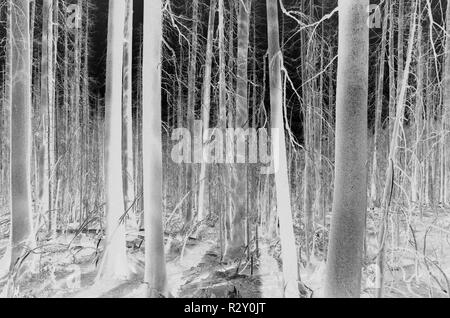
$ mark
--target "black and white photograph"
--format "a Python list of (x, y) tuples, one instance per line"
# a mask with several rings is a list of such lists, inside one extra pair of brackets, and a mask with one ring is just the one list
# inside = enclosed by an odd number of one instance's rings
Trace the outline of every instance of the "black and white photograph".
[[(283, 307), (271, 305), (270, 299), (345, 299), (450, 298), (450, 0), (0, 0), (0, 299), (83, 299), (168, 299), (160, 310), (178, 302), (173, 312), (181, 314), (232, 315), (237, 313), (261, 316), (268, 310), (282, 312)], [(215, 303), (220, 299), (233, 303)]]

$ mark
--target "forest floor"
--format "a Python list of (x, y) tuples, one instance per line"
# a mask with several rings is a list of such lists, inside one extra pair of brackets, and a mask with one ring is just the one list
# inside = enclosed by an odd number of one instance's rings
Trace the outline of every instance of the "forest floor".
[[(282, 297), (283, 288), (279, 241), (261, 239), (259, 245), (259, 257), (247, 262), (247, 258), (228, 264), (221, 262), (221, 251), (213, 228), (208, 228), (207, 233), (198, 239), (189, 238), (186, 242), (175, 239), (166, 238), (166, 254), (169, 297), (184, 298), (273, 298)], [(143, 247), (138, 238), (129, 239), (128, 254), (131, 274), (129, 280), (120, 282), (96, 282), (99, 254), (95, 235), (80, 234), (75, 238), (69, 235), (60, 237), (57, 241), (43, 247), (38, 255), (38, 274), (28, 274), (20, 283), (16, 296), (36, 298), (140, 298), (145, 296), (146, 287), (143, 283), (144, 261)], [(450, 288), (450, 212), (441, 208), (422, 211), (422, 217), (409, 215), (403, 217), (398, 242), (391, 245), (399, 248), (387, 250), (386, 283), (386, 297), (400, 298), (405, 297), (448, 297)], [(375, 289), (375, 260), (378, 252), (377, 247), (375, 222), (369, 218), (367, 230), (367, 249), (363, 272), (363, 297), (373, 297)], [(300, 276), (307, 290), (307, 297), (321, 297), (323, 292), (321, 288), (325, 271), (325, 263), (319, 250), (311, 259), (310, 264), (300, 269)], [(8, 240), (4, 237), (0, 242), (0, 260), (6, 250)], [(1, 279), (0, 284), (0, 295), (6, 284), (6, 279)], [(375, 221), (379, 212), (375, 211), (373, 215)], [(409, 219), (415, 222), (405, 222)], [(390, 231), (396, 233), (395, 228)]]
[[(207, 238), (201, 240), (189, 239), (183, 248), (184, 242), (167, 242), (166, 246), (168, 287), (171, 297), (194, 298), (241, 298), (281, 297), (280, 289), (282, 276), (276, 260), (268, 254), (269, 248), (262, 244), (260, 261), (253, 263), (253, 271), (250, 262), (244, 261), (225, 264), (220, 261), (220, 247), (215, 240)], [(145, 297), (146, 285), (142, 284), (144, 268), (144, 249), (139, 242), (132, 242), (129, 247), (128, 254), (131, 275), (129, 280), (120, 282), (98, 282), (96, 278), (98, 261), (97, 248), (97, 241), (91, 236), (82, 234), (74, 239), (73, 235), (59, 238), (58, 242), (54, 242), (41, 250), (38, 257), (39, 274), (29, 274), (22, 280), (17, 296), (21, 297), (38, 298), (138, 298)], [(0, 243), (0, 258), (5, 253), (8, 241), (4, 238)], [(0, 292), (6, 285), (7, 281), (4, 279), (0, 281)], [(211, 232), (209, 236), (213, 237)]]

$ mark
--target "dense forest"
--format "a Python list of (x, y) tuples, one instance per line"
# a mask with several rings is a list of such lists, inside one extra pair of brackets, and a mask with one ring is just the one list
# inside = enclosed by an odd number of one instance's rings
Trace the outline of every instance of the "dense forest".
[(47, 0), (0, 0), (0, 297), (15, 298), (47, 297), (80, 298), (433, 298), (450, 297), (450, 3), (446, 0)]

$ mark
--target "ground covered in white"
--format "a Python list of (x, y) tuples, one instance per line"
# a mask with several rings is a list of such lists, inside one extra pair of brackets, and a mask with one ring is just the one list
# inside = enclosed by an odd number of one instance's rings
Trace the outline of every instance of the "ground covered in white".
[[(166, 257), (168, 286), (170, 297), (183, 298), (274, 298), (283, 297), (283, 276), (281, 271), (280, 246), (278, 239), (259, 238), (258, 251), (252, 250), (253, 258), (244, 258), (228, 263), (221, 262), (221, 248), (214, 228), (209, 228), (195, 238), (166, 238)], [(128, 246), (128, 259), (132, 275), (128, 281), (97, 281), (97, 274), (102, 248), (98, 234), (94, 233), (62, 234), (57, 240), (43, 244), (36, 250), (38, 267), (35, 273), (27, 272), (20, 277), (16, 290), (16, 297), (47, 298), (57, 297), (72, 298), (136, 298), (145, 297), (146, 288), (143, 283), (144, 261), (144, 241), (138, 236), (129, 235)], [(450, 216), (445, 209), (436, 208), (402, 214), (398, 240), (394, 235), (390, 235), (386, 258), (386, 290), (385, 297), (448, 297), (450, 288)], [(305, 262), (304, 255), (299, 255), (300, 273), (302, 284), (299, 284), (303, 297), (321, 297), (323, 293), (322, 286), (326, 268), (324, 259), (327, 234), (318, 225), (314, 245), (314, 253), (309, 264)], [(363, 269), (362, 297), (375, 297), (375, 261), (378, 251), (376, 235), (377, 231), (377, 220), (381, 211), (371, 211), (367, 228), (366, 254)], [(5, 287), (8, 281), (8, 264), (4, 261), (8, 252), (8, 238), (4, 236), (0, 240), (0, 295), (5, 296)], [(301, 230), (295, 229), (299, 245), (301, 240)], [(393, 220), (397, 215), (392, 214), (390, 225), (396, 224)], [(389, 233), (396, 233), (397, 229), (393, 227)]]

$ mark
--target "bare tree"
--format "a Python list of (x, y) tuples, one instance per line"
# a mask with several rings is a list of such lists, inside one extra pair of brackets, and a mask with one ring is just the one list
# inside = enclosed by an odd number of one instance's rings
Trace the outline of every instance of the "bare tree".
[[(217, 0), (211, 0), (208, 27), (208, 33), (206, 53), (206, 59), (203, 84), (202, 109), (203, 137), (203, 146), (207, 143), (210, 137), (208, 134), (211, 108), (211, 85), (213, 50), (213, 43), (215, 19), (217, 8)], [(200, 222), (204, 220), (205, 216), (205, 187), (207, 183), (207, 167), (204, 158), (203, 158), (200, 171), (199, 184), (200, 182), (198, 201), (198, 221)]]
[(276, 200), (279, 221), (280, 223), (280, 234), (282, 250), (283, 271), (285, 288), (284, 291), (285, 296), (291, 298), (299, 298), (299, 292), (298, 285), (299, 281), (297, 259), (297, 250), (295, 242), (292, 214), (290, 188), (289, 183), (287, 162), (285, 130), (283, 112), (283, 91), (281, 74), (282, 54), (279, 41), (278, 4), (277, 0), (267, 0), (268, 39), (269, 47), (269, 62), (271, 105), (272, 139), (272, 150), (275, 160), (275, 172)]
[(366, 173), (367, 151), (367, 115), (369, 32), (368, 25), (368, 0), (339, 0), (339, 58), (337, 82), (336, 137), (336, 172), (334, 189), (333, 215), (332, 220), (325, 287), (325, 297), (359, 297), (361, 289), (361, 271), (363, 251), (363, 242), (365, 227), (365, 218), (367, 207), (367, 181)]
[(126, 0), (126, 15), (124, 35), (123, 73), (123, 150), (123, 171), (125, 203), (125, 209), (128, 210), (135, 200), (133, 173), (134, 169), (133, 164), (134, 160), (133, 141), (133, 126), (132, 103), (132, 70), (133, 26), (133, 0)]
[(126, 0), (109, 0), (108, 38), (106, 82), (105, 105), (105, 174), (106, 226), (106, 239), (105, 252), (98, 278), (107, 279), (126, 279), (129, 274), (126, 251), (125, 228), (122, 217), (125, 212), (123, 199), (122, 156), (122, 76), (123, 54), (123, 35), (125, 21), (126, 5)]
[(395, 183), (394, 180), (394, 170), (396, 166), (397, 157), (400, 134), (403, 124), (406, 105), (406, 96), (411, 64), (417, 26), (416, 23), (417, 1), (414, 1), (413, 8), (414, 15), (411, 21), (410, 33), (407, 56), (406, 62), (402, 73), (402, 79), (400, 83), (397, 105), (396, 115), (394, 123), (391, 138), (388, 165), (386, 173), (385, 185), (382, 200), (382, 207), (383, 211), (378, 237), (379, 251), (377, 255), (377, 276), (376, 280), (377, 294), (378, 297), (382, 297), (384, 289), (384, 261), (387, 235), (386, 231), (389, 212), (391, 205), (393, 192)]
[[(235, 127), (239, 131), (243, 131), (247, 130), (249, 126), (248, 105), (248, 61), (250, 16), (252, 1), (250, 0), (239, 1), (238, 36), (237, 77), (235, 103), (236, 101), (236, 108)], [(231, 238), (227, 242), (225, 255), (225, 259), (232, 259), (238, 257), (243, 251), (245, 247), (245, 230), (244, 221), (247, 214), (247, 206), (248, 208), (247, 195), (248, 184), (247, 175), (247, 166), (243, 157), (238, 154), (236, 157), (237, 164), (233, 167), (231, 175), (231, 183), (233, 207), (231, 217)], [(246, 138), (241, 135), (236, 138)], [(232, 144), (235, 144), (233, 139)]]
[(154, 297), (167, 296), (167, 284), (164, 251), (164, 242), (162, 218), (163, 214), (162, 209), (162, 142), (161, 119), (161, 85), (162, 33), (162, 1), (145, 1), (144, 6), (144, 16), (143, 83), (143, 139), (144, 207), (145, 213), (144, 217), (145, 231), (145, 281), (148, 285), (148, 297)]

